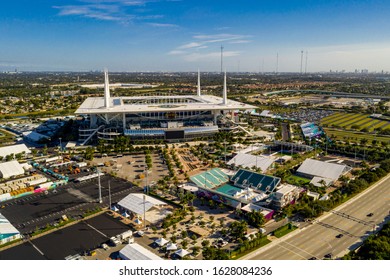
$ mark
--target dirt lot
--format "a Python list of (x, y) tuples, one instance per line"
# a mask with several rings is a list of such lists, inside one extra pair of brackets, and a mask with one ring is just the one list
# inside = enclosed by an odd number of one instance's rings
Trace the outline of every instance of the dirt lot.
[[(119, 177), (127, 180), (133, 182), (137, 183), (140, 185), (146, 184), (146, 173), (145, 169), (146, 167), (145, 158), (145, 154), (139, 154), (135, 155), (129, 155), (118, 157), (112, 157), (110, 156), (98, 158), (94, 158), (90, 164), (95, 165), (107, 163), (111, 163), (111, 166), (104, 166), (100, 167), (102, 171), (111, 174), (115, 174)], [(148, 184), (155, 182), (167, 175), (168, 175), (168, 170), (166, 164), (164, 164), (160, 155), (156, 154), (152, 154), (152, 168), (148, 171), (147, 178)]]

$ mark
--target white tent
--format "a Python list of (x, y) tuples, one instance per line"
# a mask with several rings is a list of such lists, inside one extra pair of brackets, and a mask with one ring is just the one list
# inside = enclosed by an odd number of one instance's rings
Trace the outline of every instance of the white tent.
[(166, 248), (166, 250), (170, 251), (175, 250), (177, 250), (177, 245), (174, 243), (169, 243)]
[(122, 217), (123, 215), (126, 219), (127, 218), (131, 216), (126, 212), (122, 213)]
[(142, 221), (140, 219), (136, 219), (135, 222), (137, 224), (142, 224)]
[(161, 247), (162, 246), (163, 246), (168, 243), (168, 240), (167, 240), (163, 238), (159, 238), (154, 241), (157, 245)]
[(175, 254), (181, 257), (181, 258), (189, 254), (190, 253), (186, 250), (184, 249), (180, 249), (176, 251), (175, 250)]
[(10, 146), (0, 147), (0, 156), (4, 158), (8, 155), (14, 154), (15, 155), (19, 153), (31, 154), (31, 150), (27, 148), (28, 147), (24, 144), (17, 144), (19, 145), (14, 145)]
[(119, 255), (122, 259), (127, 260), (162, 260), (162, 258), (150, 251), (140, 245), (136, 243), (134, 243), (126, 246), (121, 250), (119, 251)]
[(112, 210), (116, 212), (120, 211), (119, 210), (116, 206), (112, 206), (111, 209)]
[(25, 171), (24, 170), (22, 166), (15, 160), (16, 161), (3, 162), (5, 163), (0, 163), (0, 177), (7, 179), (13, 176), (16, 176), (24, 174)]

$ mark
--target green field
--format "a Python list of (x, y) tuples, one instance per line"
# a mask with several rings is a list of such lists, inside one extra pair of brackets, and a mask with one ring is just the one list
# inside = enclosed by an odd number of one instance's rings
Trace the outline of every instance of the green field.
[(382, 120), (371, 118), (369, 114), (351, 113), (341, 113), (339, 112), (326, 117), (321, 120), (321, 126), (326, 127), (333, 128), (331, 127), (337, 128), (341, 128), (359, 131), (366, 129), (370, 132), (372, 132), (376, 129), (382, 129), (390, 128), (390, 121)]
[(307, 178), (302, 177), (294, 175), (291, 175), (287, 177), (286, 176), (285, 180), (287, 183), (295, 185), (299, 185), (300, 186), (310, 182), (311, 180)]
[(325, 133), (326, 132), (327, 136), (331, 138), (333, 140), (338, 140), (356, 142), (360, 142), (361, 139), (366, 139), (371, 142), (372, 140), (376, 140), (380, 142), (385, 142), (389, 143), (390, 141), (390, 137), (372, 135), (370, 134), (357, 132), (347, 131), (340, 131), (329, 128), (324, 128)]

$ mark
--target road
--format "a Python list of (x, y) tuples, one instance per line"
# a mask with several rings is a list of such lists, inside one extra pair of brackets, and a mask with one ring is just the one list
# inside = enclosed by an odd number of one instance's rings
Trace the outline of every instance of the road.
[[(323, 259), (326, 254), (331, 253), (333, 258), (341, 257), (346, 254), (350, 250), (357, 248), (366, 237), (386, 219), (389, 218), (390, 202), (390, 174), (371, 187), (347, 202), (319, 218), (311, 225), (295, 231), (244, 257), (241, 259), (264, 260), (296, 260), (302, 259), (306, 260), (312, 257), (319, 259)], [(375, 214), (371, 218), (366, 215), (371, 212)], [(342, 238), (335, 238), (339, 234), (343, 234)]]

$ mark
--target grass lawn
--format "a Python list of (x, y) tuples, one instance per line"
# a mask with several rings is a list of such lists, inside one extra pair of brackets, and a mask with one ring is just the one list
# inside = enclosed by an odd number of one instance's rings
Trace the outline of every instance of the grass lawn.
[(307, 183), (309, 183), (311, 180), (307, 178), (302, 177), (294, 175), (291, 175), (285, 178), (285, 179), (287, 183), (292, 184), (296, 184), (301, 185)]
[(243, 256), (252, 252), (270, 243), (271, 241), (266, 238), (268, 237), (264, 236), (261, 240), (259, 245), (255, 246), (249, 250), (243, 251), (245, 252), (239, 252), (239, 250), (235, 251), (232, 251), (231, 254), (230, 259), (234, 260), (238, 259)]
[(289, 223), (275, 230), (273, 233), (275, 237), (279, 238), (297, 229), (297, 227), (292, 225), (293, 224)]
[(385, 142), (389, 142), (390, 140), (390, 135), (389, 137), (383, 136), (377, 136), (365, 133), (361, 133), (349, 131), (341, 131), (325, 128), (324, 130), (328, 136), (329, 137), (333, 140), (339, 140), (344, 141), (349, 140), (347, 141), (355, 142), (353, 141), (360, 143), (361, 138), (362, 139), (366, 139), (371, 142), (372, 140), (376, 140), (380, 142), (384, 141)]
[[(348, 113), (336, 113), (321, 120), (321, 125), (330, 127), (333, 125), (347, 129), (356, 130), (360, 130), (366, 128), (371, 132), (378, 128), (382, 128), (382, 129), (390, 127), (390, 122), (386, 120), (381, 120), (370, 118), (368, 114)], [(352, 129), (352, 126), (359, 126), (355, 129)]]

